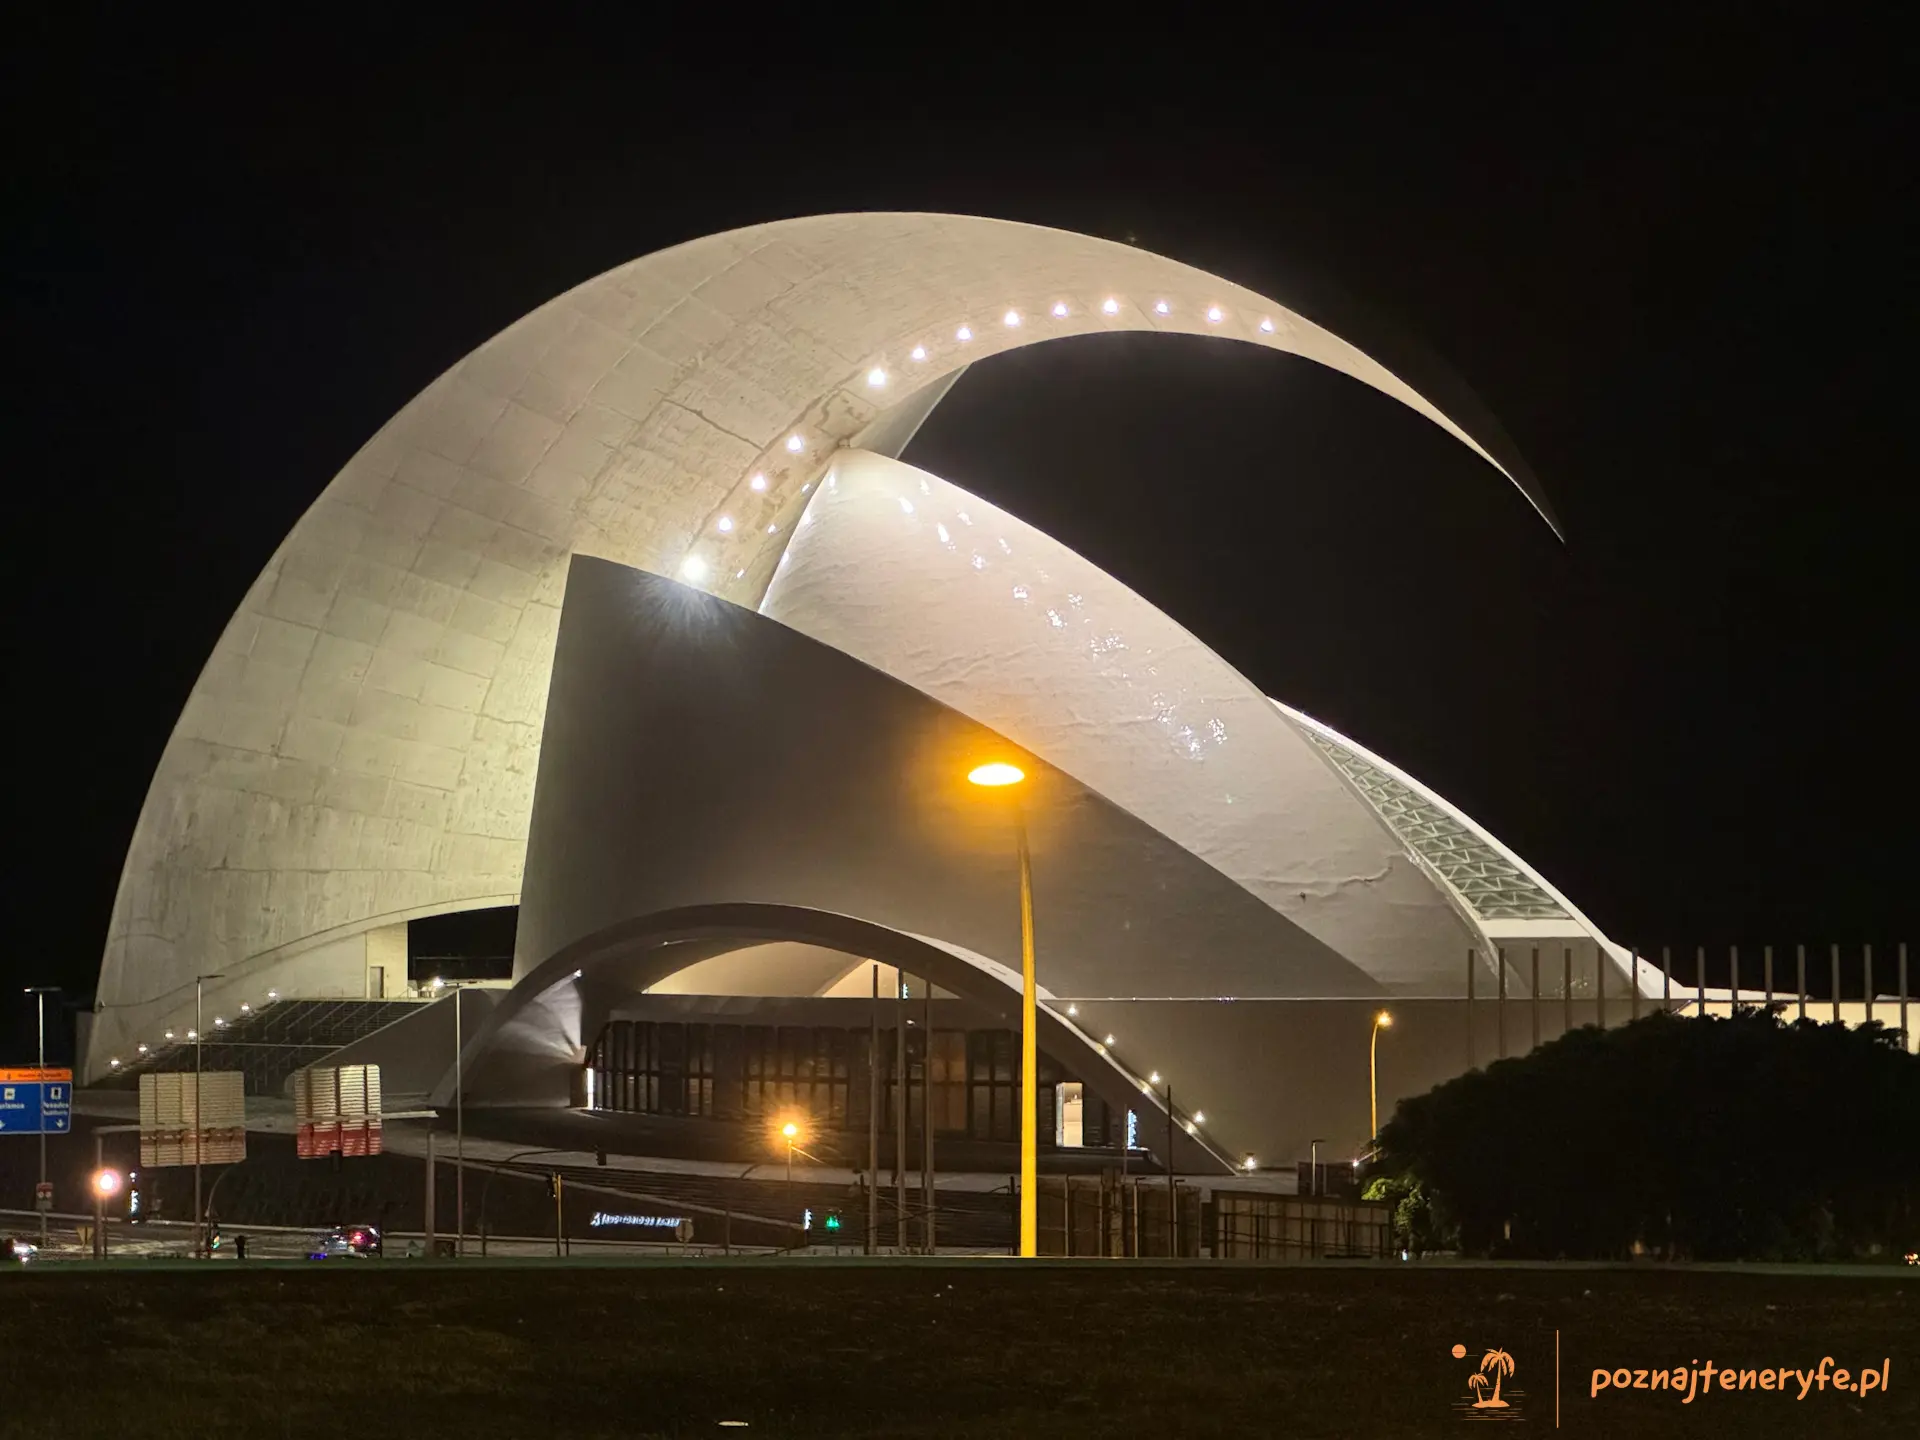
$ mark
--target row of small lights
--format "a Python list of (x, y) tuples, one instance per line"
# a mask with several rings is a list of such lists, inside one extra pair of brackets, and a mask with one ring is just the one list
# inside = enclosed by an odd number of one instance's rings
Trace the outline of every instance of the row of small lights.
[[(681, 577), (693, 583), (704, 582), (710, 572), (707, 562), (699, 556), (690, 554), (682, 561)], [(870, 389), (884, 389), (891, 378), (883, 365), (876, 364), (866, 372), (866, 383)], [(805, 438), (796, 431), (783, 442), (787, 453), (797, 455), (805, 451)], [(1020, 328), (1025, 319), (1018, 309), (1010, 308), (1003, 314), (1002, 323), (1007, 328)], [(722, 514), (715, 523), (715, 530), (724, 535), (732, 534), (737, 527), (731, 514)], [(764, 472), (755, 472), (748, 483), (754, 493), (764, 493), (769, 486)], [(1219, 324), (1226, 319), (1226, 311), (1215, 303), (1204, 312), (1208, 323)], [(1055, 320), (1069, 318), (1073, 311), (1065, 301), (1055, 301), (1050, 312)], [(1120, 300), (1110, 295), (1099, 306), (1103, 315), (1112, 316), (1119, 314)], [(955, 340), (963, 344), (973, 341), (975, 334), (970, 324), (962, 323), (955, 332)], [(916, 344), (910, 353), (910, 359), (918, 364), (929, 359), (926, 344)], [(1172, 314), (1172, 303), (1163, 298), (1155, 301), (1152, 312), (1163, 317)], [(1268, 335), (1276, 332), (1276, 325), (1271, 317), (1262, 317), (1257, 328)], [(780, 525), (775, 521), (765, 526), (765, 534), (776, 534)], [(734, 580), (744, 578), (745, 570), (735, 571)], [(802, 487), (803, 495), (812, 489), (810, 483)]]
[[(137, 1054), (143, 1056), (149, 1054), (152, 1048), (146, 1042), (139, 1042), (136, 1048)], [(183, 1038), (188, 1041), (196, 1041), (199, 1037), (196, 1029), (190, 1027)], [(247, 1002), (242, 1002), (238, 1008), (242, 1015), (251, 1014), (253, 1007)], [(171, 1042), (176, 1040), (176, 1031), (167, 1028), (164, 1032), (164, 1041)], [(216, 1016), (214, 1022), (215, 1029), (224, 1029), (227, 1023), (224, 1017)], [(277, 990), (268, 990), (266, 999), (270, 1003), (279, 998)], [(123, 1062), (116, 1057), (109, 1060), (110, 1068), (117, 1069)]]
[[(1205, 1123), (1205, 1111), (1195, 1111), (1190, 1118), (1182, 1123), (1186, 1134), (1197, 1136), (1197, 1127)], [(1162, 1084), (1162, 1078), (1158, 1070), (1150, 1072), (1145, 1081), (1136, 1080), (1143, 1094), (1152, 1095), (1152, 1086)], [(1099, 1054), (1106, 1055), (1116, 1044), (1115, 1034), (1107, 1033), (1095, 1047)], [(1255, 1158), (1249, 1154), (1242, 1162), (1242, 1168), (1248, 1172), (1257, 1169)], [(1070, 1002), (1065, 1009), (1068, 1017), (1078, 1017), (1077, 1003)]]

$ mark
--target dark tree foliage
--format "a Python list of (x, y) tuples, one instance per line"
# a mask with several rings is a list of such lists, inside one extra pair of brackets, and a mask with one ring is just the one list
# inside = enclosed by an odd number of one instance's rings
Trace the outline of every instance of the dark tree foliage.
[(1579, 1029), (1520, 1058), (1498, 1061), (1402, 1103), (1383, 1131), (1370, 1193), (1399, 1202), (1400, 1222), (1416, 1248), (1456, 1245), (1463, 1253), (1545, 1258), (1623, 1258), (1636, 1249), (1680, 1259), (1840, 1259), (1920, 1249), (1920, 1059), (1901, 1050), (1898, 1035), (1877, 1023), (1855, 1029), (1746, 1009), (1730, 1019), (1653, 1016), (1623, 1027)]

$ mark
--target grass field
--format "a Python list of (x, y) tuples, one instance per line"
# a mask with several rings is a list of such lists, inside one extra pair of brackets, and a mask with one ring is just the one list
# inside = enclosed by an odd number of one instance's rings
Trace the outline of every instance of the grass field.
[[(418, 1262), (53, 1270), (0, 1275), (0, 1436), (12, 1437), (251, 1437), (631, 1437), (715, 1435), (808, 1436), (1286, 1435), (1296, 1437), (1442, 1435), (1494, 1419), (1554, 1428), (1555, 1331), (1559, 1331), (1560, 1423), (1568, 1435), (1627, 1436), (1920, 1434), (1920, 1290), (1911, 1271), (1886, 1276), (1438, 1266), (1234, 1268), (986, 1261), (875, 1265), (739, 1260), (705, 1264), (428, 1266)], [(1588, 1393), (1591, 1370), (1705, 1364), (1813, 1369), (1824, 1355), (1853, 1370), (1890, 1361), (1886, 1393), (1710, 1391), (1687, 1403), (1668, 1391)], [(1467, 1377), (1490, 1349), (1512, 1357), (1503, 1410), (1471, 1410)]]

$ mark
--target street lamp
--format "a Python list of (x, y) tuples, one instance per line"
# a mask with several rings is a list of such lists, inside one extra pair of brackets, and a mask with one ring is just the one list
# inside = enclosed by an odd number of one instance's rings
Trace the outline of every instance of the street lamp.
[(791, 1187), (793, 1175), (793, 1157), (796, 1143), (800, 1133), (798, 1125), (790, 1120), (783, 1125), (780, 1133), (785, 1138), (787, 1153), (786, 1180), (789, 1197), (791, 1197)]
[(192, 1036), (195, 1047), (194, 1128), (194, 1219), (195, 1225), (194, 1256), (199, 1259), (206, 1253), (204, 1219), (202, 1212), (202, 1162), (204, 1126), (203, 1092), (202, 1088), (203, 986), (204, 981), (224, 978), (223, 973), (208, 973), (195, 976), (196, 1023)]
[(464, 1256), (464, 1157), (462, 991), (466, 982), (456, 981), (450, 982), (441, 977), (435, 977), (430, 984), (435, 992), (451, 986), (453, 990), (456, 1087), (455, 1094), (456, 1130), (456, 1258)]
[(106, 1203), (119, 1193), (122, 1186), (122, 1177), (117, 1171), (103, 1167), (96, 1170), (91, 1178), (90, 1187), (93, 1197), (94, 1236), (93, 1249), (94, 1259), (106, 1259), (106, 1224), (105, 1209)]
[[(1022, 956), (1021, 1052), (1022, 1096), (1020, 1203), (1020, 1256), (1031, 1259), (1037, 1255), (1037, 1109), (1038, 1103), (1036, 1027), (1037, 993), (1033, 935), (1031, 863), (1024, 813), (1015, 792), (1013, 802), (1019, 870)], [(1017, 766), (1003, 762), (992, 762), (975, 767), (966, 777), (974, 785), (991, 788), (1018, 786), (1027, 777)]]
[[(39, 1129), (39, 1185), (36, 1191), (36, 1206), (39, 1210), (40, 1222), (40, 1246), (43, 1253), (48, 1247), (49, 1207), (39, 1199), (46, 1194), (47, 1176), (46, 1124), (43, 1105)], [(38, 1021), (38, 1065), (43, 1098), (45, 1093), (45, 1043), (44, 1006), (46, 994), (59, 993), (59, 986), (25, 987), (24, 993), (35, 995)]]
[(1374, 1015), (1370, 1039), (1370, 1079), (1371, 1135), (1376, 1141), (1379, 1134), (1377, 1090), (1377, 1043), (1380, 1030), (1392, 1026), (1392, 1015), (1383, 1009)]

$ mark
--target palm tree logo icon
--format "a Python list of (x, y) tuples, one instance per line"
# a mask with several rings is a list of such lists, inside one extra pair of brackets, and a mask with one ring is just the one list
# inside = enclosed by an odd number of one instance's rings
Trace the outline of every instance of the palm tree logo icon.
[[(1454, 1408), (1468, 1419), (1521, 1419), (1518, 1403), (1524, 1392), (1510, 1387), (1502, 1388), (1516, 1370), (1515, 1358), (1502, 1346), (1485, 1350), (1477, 1368), (1466, 1377), (1469, 1398), (1456, 1402)], [(1468, 1353), (1465, 1344), (1454, 1344), (1451, 1352), (1455, 1359), (1465, 1359)]]
[[(1469, 1385), (1478, 1397), (1473, 1406), (1481, 1409), (1508, 1408), (1508, 1402), (1500, 1397), (1501, 1380), (1515, 1371), (1513, 1357), (1503, 1349), (1498, 1348), (1485, 1352), (1479, 1370), (1469, 1378)], [(1493, 1376), (1493, 1394), (1489, 1397), (1483, 1397), (1489, 1371)]]

